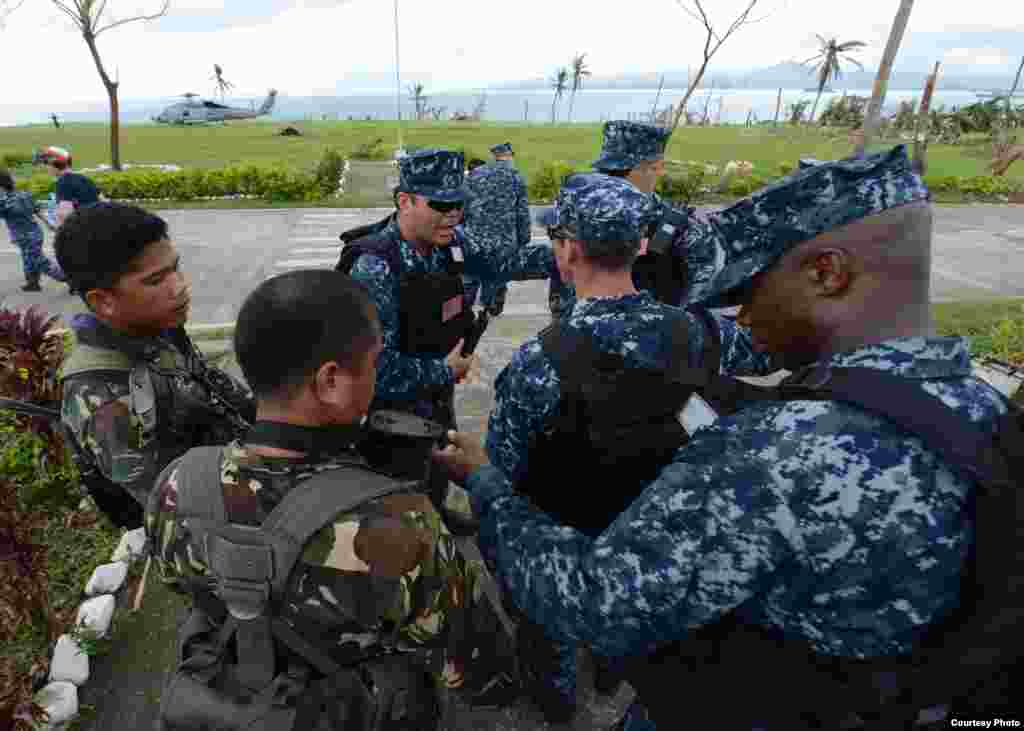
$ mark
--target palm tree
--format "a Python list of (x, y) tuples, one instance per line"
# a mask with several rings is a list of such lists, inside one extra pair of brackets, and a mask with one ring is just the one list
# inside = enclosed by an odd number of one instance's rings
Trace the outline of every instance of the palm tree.
[(829, 81), (841, 78), (840, 60), (853, 63), (863, 71), (863, 66), (859, 61), (848, 54), (866, 46), (866, 42), (852, 41), (840, 43), (834, 38), (826, 39), (820, 35), (815, 34), (820, 43), (819, 52), (813, 57), (804, 61), (803, 66), (816, 62), (812, 72), (817, 74), (817, 95), (808, 120), (813, 122), (819, 101), (825, 87)]
[(582, 86), (585, 77), (591, 76), (591, 72), (587, 68), (585, 62), (585, 53), (574, 56), (572, 60), (572, 84), (568, 120), (571, 124), (575, 94)]
[(216, 89), (223, 101), (225, 97), (225, 93), (234, 87), (232, 83), (224, 79), (222, 67), (218, 64), (214, 64), (215, 76), (210, 78), (216, 82)]
[(409, 86), (410, 101), (413, 101), (415, 106), (416, 120), (420, 121), (424, 115), (429, 97), (424, 94), (425, 88), (422, 83), (416, 83)]
[(567, 68), (562, 67), (557, 70), (555, 76), (553, 76), (550, 82), (554, 91), (554, 97), (552, 107), (552, 123), (556, 122), (556, 105), (566, 91), (570, 72)]

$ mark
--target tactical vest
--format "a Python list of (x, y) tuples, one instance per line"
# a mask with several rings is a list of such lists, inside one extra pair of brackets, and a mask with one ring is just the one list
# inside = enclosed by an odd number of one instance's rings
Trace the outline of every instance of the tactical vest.
[(445, 248), (448, 269), (443, 273), (422, 273), (405, 271), (396, 238), (380, 232), (344, 246), (336, 270), (348, 274), (361, 255), (372, 255), (382, 258), (399, 280), (399, 348), (404, 354), (429, 358), (444, 358), (471, 330), (475, 322), (471, 308), (465, 306), (462, 275), (464, 267), (462, 248), (454, 244)]
[(357, 458), (319, 473), (289, 491), (258, 528), (231, 523), (224, 499), (221, 472), (222, 448), (191, 449), (178, 464), (177, 517), (187, 522), (190, 550), (209, 572), (190, 588), (196, 604), (179, 637), (178, 665), (163, 694), (160, 713), (166, 731), (282, 731), (320, 728), (319, 722), (325, 715), (334, 729), (426, 731), (437, 725), (439, 706), (433, 683), (418, 654), (386, 652), (345, 668), (291, 627), (281, 616), (287, 605), (287, 583), (308, 541), (339, 515), (378, 498), (417, 487), (414, 483), (396, 480), (372, 470)]
[[(227, 443), (242, 435), (254, 415), (254, 404), (232, 384), (224, 374), (208, 367), (183, 331), (176, 338), (175, 346), (184, 352), (188, 367), (184, 369), (167, 348), (139, 347), (130, 341), (97, 329), (80, 333), (70, 356), (62, 368), (61, 381), (92, 373), (127, 374), (129, 385), (129, 409), (140, 426), (139, 448), (153, 445), (158, 451), (158, 464), (166, 464), (194, 446)], [(90, 455), (67, 433), (81, 461), (92, 466), (86, 476), (93, 496), (112, 505), (125, 490), (101, 476)], [(131, 508), (120, 506), (133, 513)]]
[(658, 302), (679, 307), (686, 293), (686, 284), (688, 280), (688, 267), (685, 259), (674, 257), (672, 250), (672, 242), (688, 227), (689, 213), (681, 212), (666, 205), (663, 214), (649, 239), (647, 253), (639, 257), (634, 261), (632, 269), (632, 279), (635, 287), (641, 291), (649, 291)]
[[(659, 728), (674, 728), (679, 718), (678, 689), (686, 688), (686, 713), (710, 713), (720, 729), (750, 729), (753, 722), (767, 723), (770, 728), (836, 729), (853, 714), (864, 724), (850, 728), (911, 729), (922, 709), (950, 704), (952, 717), (976, 717), (1018, 709), (1024, 688), (1024, 410), (1012, 403), (997, 424), (993, 439), (908, 379), (872, 369), (814, 367), (795, 373), (778, 388), (779, 400), (830, 400), (847, 402), (884, 416), (922, 439), (957, 471), (976, 484), (969, 507), (975, 521), (975, 540), (962, 573), (960, 607), (932, 624), (909, 656), (860, 660), (829, 657), (815, 653), (805, 640), (781, 637), (777, 631), (745, 623), (735, 612), (650, 656), (629, 658), (627, 676)], [(742, 704), (719, 702), (722, 687), (743, 688)]]
[[(706, 334), (701, 368), (689, 368), (688, 319), (681, 315), (671, 328), (669, 365), (665, 370), (629, 367), (620, 355), (598, 351), (590, 336), (559, 321), (540, 332), (541, 347), (559, 376), (561, 395), (557, 412), (530, 447), (528, 475), (515, 486), (540, 508), (559, 521), (596, 538), (671, 461), (677, 450), (690, 439), (687, 422), (692, 397), (701, 394), (718, 414), (733, 412), (744, 399), (764, 398), (768, 390), (718, 375), (721, 345), (717, 326), (706, 311), (695, 307), (690, 311), (702, 320)], [(563, 472), (570, 463), (576, 485), (583, 486), (581, 490), (553, 489), (550, 477)]]

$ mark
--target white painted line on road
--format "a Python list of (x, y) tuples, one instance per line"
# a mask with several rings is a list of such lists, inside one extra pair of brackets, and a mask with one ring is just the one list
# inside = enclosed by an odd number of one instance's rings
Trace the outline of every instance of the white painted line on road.
[(340, 240), (335, 235), (330, 237), (301, 237), (289, 238), (289, 243), (310, 243), (333, 242), (338, 242), (340, 246)]
[(309, 267), (332, 266), (336, 265), (338, 260), (336, 256), (329, 259), (293, 259), (279, 262), (275, 262), (275, 267), (282, 268), (298, 268)]
[(302, 248), (292, 249), (289, 253), (294, 255), (327, 254), (333, 253), (336, 254), (340, 252), (340, 244), (339, 246), (329, 247), (324, 247)]
[(953, 272), (949, 270), (939, 267), (933, 265), (932, 270), (941, 277), (973, 286), (986, 289), (991, 291), (998, 292), (999, 288), (991, 284)]

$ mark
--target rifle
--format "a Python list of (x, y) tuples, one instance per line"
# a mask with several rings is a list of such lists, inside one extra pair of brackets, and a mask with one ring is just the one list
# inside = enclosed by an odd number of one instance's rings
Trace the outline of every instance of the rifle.
[[(367, 429), (389, 435), (403, 437), (423, 445), (427, 450), (425, 480), (429, 483), (432, 462), (430, 452), (435, 445), (438, 449), (444, 449), (449, 443), (445, 426), (409, 413), (391, 410), (378, 410), (371, 415), (367, 423)], [(467, 562), (478, 564), (480, 572), (480, 585), (507, 634), (514, 640), (515, 636), (515, 624), (505, 611), (497, 584), (487, 568), (478, 546), (472, 537), (456, 532), (453, 538), (457, 548)], [(438, 506), (438, 511), (444, 516), (443, 504)]]

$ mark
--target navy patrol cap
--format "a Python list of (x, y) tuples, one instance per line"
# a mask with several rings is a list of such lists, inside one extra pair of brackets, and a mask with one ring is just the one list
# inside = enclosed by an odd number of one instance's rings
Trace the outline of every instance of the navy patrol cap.
[(556, 205), (557, 213), (557, 226), (573, 234), (574, 238), (583, 241), (632, 241), (638, 243), (645, 233), (646, 227), (655, 219), (658, 209), (651, 196), (643, 193), (627, 181), (615, 177), (585, 173), (570, 177), (560, 191)]
[(399, 160), (399, 191), (422, 195), (432, 200), (447, 202), (465, 201), (469, 197), (468, 191), (464, 185), (464, 157), (462, 153), (439, 149), (428, 148), (415, 151)]
[(930, 195), (923, 181), (912, 169), (903, 144), (892, 149), (860, 158), (850, 158), (834, 161), (808, 161), (795, 172), (724, 209), (709, 214), (710, 231), (714, 231), (710, 244), (719, 248), (718, 256), (725, 264), (699, 297), (702, 303), (711, 308), (734, 306), (742, 302), (754, 276), (768, 269), (790, 249), (821, 234), (902, 205), (930, 200)]
[(606, 123), (603, 130), (603, 142), (600, 157), (591, 166), (596, 170), (608, 171), (629, 170), (645, 161), (658, 159), (663, 157), (671, 132), (666, 128), (643, 123), (620, 120), (614, 120)]
[(495, 155), (513, 154), (512, 143), (506, 142), (504, 143), (498, 144), (490, 148), (490, 152)]

